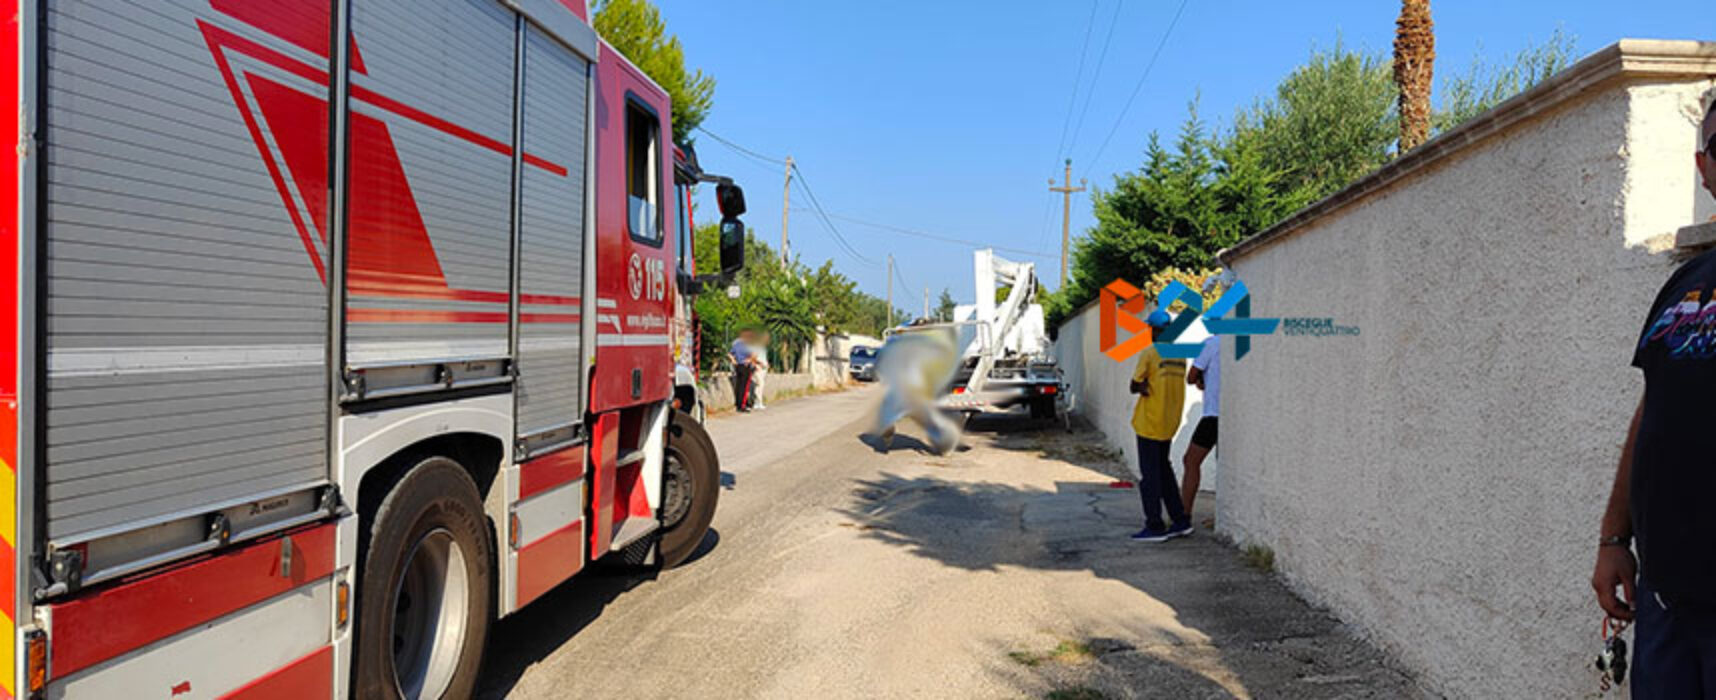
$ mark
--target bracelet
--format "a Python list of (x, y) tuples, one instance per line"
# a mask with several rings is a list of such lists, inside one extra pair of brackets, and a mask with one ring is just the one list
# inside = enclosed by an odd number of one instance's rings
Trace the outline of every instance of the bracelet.
[(1630, 546), (1630, 536), (1624, 535), (1612, 535), (1600, 538), (1599, 546), (1615, 546), (1626, 547)]

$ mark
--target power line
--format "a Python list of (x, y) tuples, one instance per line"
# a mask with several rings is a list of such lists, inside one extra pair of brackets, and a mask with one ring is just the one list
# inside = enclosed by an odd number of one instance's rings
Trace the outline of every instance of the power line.
[[(814, 210), (819, 216), (823, 224), (835, 238), (839, 245), (846, 253), (862, 263), (873, 266), (878, 263), (860, 253), (848, 242), (829, 218), (816, 196), (809, 186), (802, 170), (796, 162), (783, 158), (774, 158), (743, 146), (729, 139), (723, 137), (698, 125), (698, 130), (738, 153), (772, 165), (784, 165), (799, 175), (797, 182), (810, 200)], [(782, 255), (787, 254), (783, 248)]]
[(1100, 3), (1093, 0), (1085, 34), (1080, 53), (1080, 57), (1074, 80), (1072, 93), (1069, 97), (1069, 103), (1060, 138), (1056, 151), (1056, 158), (1059, 159), (1067, 146), (1067, 137), (1082, 80), (1082, 72), (1088, 52), (1089, 41), (1097, 12)]
[(1073, 130), (1071, 139), (1066, 148), (1069, 152), (1075, 149), (1095, 94), (1095, 89), (1105, 63), (1106, 57), (1115, 29), (1118, 25), (1118, 17), (1123, 6), (1122, 2), (1116, 2), (1115, 10), (1111, 17), (1110, 23), (1091, 82), (1090, 87), (1086, 92), (1086, 99), (1080, 113), (1077, 124)]
[(1045, 201), (1045, 206), (1042, 218), (1042, 222), (1039, 228), (1039, 235), (1036, 241), (1037, 245), (1041, 246), (1044, 238), (1048, 235), (1053, 202), (1053, 192), (1046, 192), (1049, 196)]
[(899, 266), (895, 265), (892, 269), (894, 275), (894, 279), (898, 281), (910, 296), (916, 296), (920, 302), (924, 299), (921, 295), (912, 295), (911, 291), (916, 288), (907, 283), (899, 272)]
[(888, 281), (889, 302), (890, 310), (892, 309), (892, 290), (894, 282), (897, 280), (910, 296), (916, 296), (919, 303), (927, 305), (927, 287), (922, 295), (918, 295), (912, 294), (913, 287), (905, 281), (898, 271), (899, 269), (897, 265), (893, 264), (892, 255), (889, 259), (890, 264), (889, 269), (890, 277)]
[[(945, 236), (828, 213), (810, 186), (800, 166), (795, 162), (789, 164), (785, 159), (775, 159), (743, 146), (699, 126), (698, 130), (737, 152), (756, 159), (778, 165), (787, 165), (798, 175), (797, 183), (812, 204), (810, 208), (793, 208), (798, 211), (809, 211), (816, 215), (825, 228), (830, 232), (842, 250), (856, 260), (866, 265), (875, 266), (877, 262), (863, 255), (840, 231), (833, 220), (838, 219), (907, 235), (980, 248), (991, 248), (1001, 251), (1042, 258), (1053, 258), (1050, 254), (1034, 251)], [(890, 283), (895, 279), (911, 293), (912, 288), (901, 276), (896, 265)], [(919, 293), (917, 297), (920, 301), (925, 298)]]
[(978, 248), (992, 248), (996, 250), (1041, 258), (1054, 258), (1055, 254), (996, 245), (990, 243), (941, 235), (857, 218), (840, 214), (828, 214), (829, 217), (856, 224), (890, 231), (901, 234)]
[(1174, 16), (1164, 32), (1138, 81), (1117, 117), (1114, 124), (1092, 158), (1088, 162), (1084, 176), (1088, 176), (1099, 160), (1102, 154), (1122, 124), (1125, 116), (1145, 83), (1189, 1), (1182, 0)]
[(737, 152), (765, 162), (771, 165), (781, 165), (785, 163), (785, 159), (768, 156), (746, 148), (699, 125), (696, 129)]
[(799, 176), (797, 181), (801, 189), (805, 192), (813, 207), (825, 226), (844, 250), (852, 257), (866, 264), (873, 266), (877, 263), (859, 252), (840, 232), (831, 219), (811, 188), (801, 168), (795, 162), (793, 169)]
[(799, 174), (798, 183), (800, 188), (806, 195), (812, 204), (811, 212), (817, 216), (821, 224), (831, 233), (839, 247), (847, 254), (856, 260), (871, 266), (877, 265), (875, 261), (863, 255), (843, 236), (824, 211), (814, 193), (810, 188), (802, 172), (795, 166), (793, 170)]

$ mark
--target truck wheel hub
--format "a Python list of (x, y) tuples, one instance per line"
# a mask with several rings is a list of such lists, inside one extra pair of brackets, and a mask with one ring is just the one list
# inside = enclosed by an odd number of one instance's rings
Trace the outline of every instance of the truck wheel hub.
[(685, 465), (684, 458), (677, 450), (669, 448), (666, 452), (666, 465), (663, 482), (662, 519), (664, 529), (671, 529), (678, 525), (691, 510), (693, 487), (693, 480), (689, 470)]
[(412, 548), (395, 591), (392, 633), (395, 679), (401, 696), (405, 698), (438, 698), (444, 694), (457, 668), (467, 622), (470, 586), (463, 551), (449, 531), (438, 528), (423, 535)]

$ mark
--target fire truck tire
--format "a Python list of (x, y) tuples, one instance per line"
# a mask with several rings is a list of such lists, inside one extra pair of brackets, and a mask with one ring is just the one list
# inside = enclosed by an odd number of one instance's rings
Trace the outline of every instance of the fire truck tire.
[(712, 441), (699, 422), (684, 412), (674, 411), (669, 427), (663, 478), (662, 523), (658, 552), (661, 568), (671, 568), (685, 562), (700, 546), (712, 521), (719, 497), (720, 466), (717, 454)]
[(492, 614), (492, 542), (477, 488), (465, 468), (445, 456), (425, 457), (405, 472), (367, 520), (356, 616), (354, 698), (466, 698), (473, 694)]

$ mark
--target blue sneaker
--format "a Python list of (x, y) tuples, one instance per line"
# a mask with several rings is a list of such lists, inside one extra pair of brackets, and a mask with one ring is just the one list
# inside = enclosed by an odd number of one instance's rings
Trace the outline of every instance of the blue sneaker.
[(1190, 522), (1174, 525), (1170, 525), (1165, 532), (1166, 538), (1170, 539), (1188, 536), (1194, 532)]
[(1172, 537), (1167, 530), (1146, 527), (1130, 536), (1131, 540), (1137, 542), (1159, 543), (1164, 542)]

